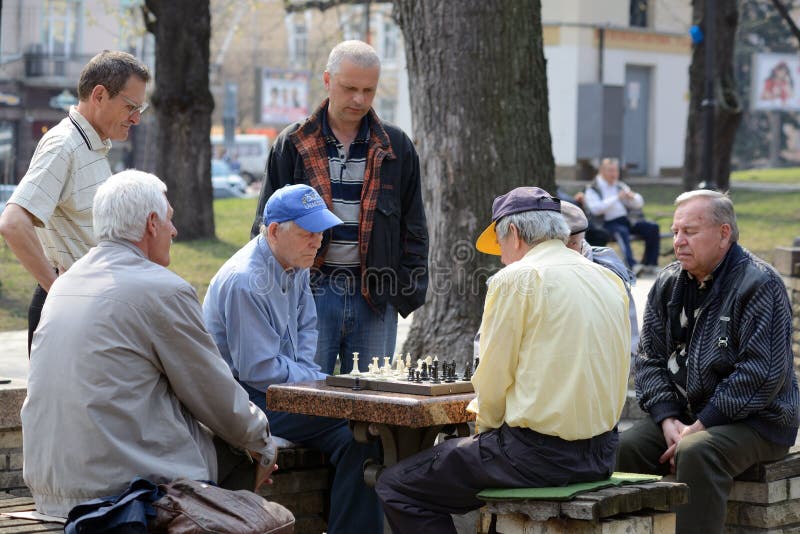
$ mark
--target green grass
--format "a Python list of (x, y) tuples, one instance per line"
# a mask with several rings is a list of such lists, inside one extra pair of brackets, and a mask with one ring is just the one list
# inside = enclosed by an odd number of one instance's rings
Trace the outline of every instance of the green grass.
[(787, 168), (753, 169), (742, 170), (731, 173), (731, 181), (740, 182), (775, 183), (776, 184), (796, 184), (800, 185), (800, 167), (789, 167)]
[[(740, 244), (767, 261), (771, 261), (774, 249), (778, 246), (791, 246), (794, 238), (800, 236), (800, 192), (787, 193), (734, 190), (731, 195), (735, 206), (740, 233)], [(679, 186), (663, 185), (642, 185), (636, 187), (636, 191), (642, 194), (646, 202), (644, 212), (646, 217), (657, 222), (662, 232), (668, 232), (672, 222), (672, 215), (674, 211), (674, 199), (683, 191)], [(633, 242), (635, 256), (640, 258), (643, 245), (639, 242)], [(672, 260), (671, 256), (662, 256), (659, 262), (663, 265)], [(662, 248), (671, 246), (671, 240), (663, 239), (661, 243)]]
[[(249, 232), (258, 199), (252, 199), (226, 199), (214, 201), (214, 207), (217, 239), (199, 240), (188, 242), (177, 242), (172, 245), (170, 268), (191, 283), (196, 288), (201, 303), (211, 278), (228, 258), (249, 240)], [(35, 283), (32, 278), (21, 266), (2, 238), (0, 238), (0, 331), (27, 329), (27, 309)]]
[[(249, 232), (257, 199), (225, 199), (215, 201), (214, 206), (218, 239), (175, 243), (172, 248), (170, 268), (187, 280), (195, 287), (202, 302), (209, 281), (223, 263), (249, 239)], [(784, 193), (748, 191), (734, 191), (732, 195), (737, 211), (741, 236), (741, 244), (767, 261), (771, 261), (775, 246), (790, 246), (794, 238), (800, 235), (800, 192)], [(4, 242), (0, 238), (0, 331), (27, 328), (27, 308), (34, 285), (32, 278), (22, 268)], [(674, 198), (681, 192), (678, 186), (648, 185), (636, 188), (646, 198), (645, 215), (659, 223), (662, 232), (668, 231), (671, 223)], [(634, 243), (637, 255), (641, 255), (641, 243)], [(665, 238), (661, 247), (668, 247), (672, 244)], [(663, 256), (660, 261), (664, 264), (671, 260)]]

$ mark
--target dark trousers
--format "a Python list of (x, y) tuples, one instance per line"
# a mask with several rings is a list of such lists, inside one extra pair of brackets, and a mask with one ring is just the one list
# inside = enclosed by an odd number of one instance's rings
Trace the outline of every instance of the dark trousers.
[[(772, 443), (762, 438), (755, 430), (743, 423), (716, 426), (687, 436), (678, 444), (675, 460), (677, 481), (686, 483), (690, 490), (689, 503), (678, 507), (676, 533), (681, 534), (697, 533), (702, 534), (722, 532), (724, 528), (727, 500), (734, 478), (756, 462), (778, 460), (787, 453), (789, 447)], [(661, 428), (648, 417), (638, 422), (630, 429), (621, 433), (619, 453), (616, 470), (626, 472), (650, 473), (664, 475), (669, 473), (669, 463), (661, 464), (657, 460), (666, 449), (666, 445)]]
[(630, 242), (630, 235), (636, 235), (641, 236), (645, 243), (645, 248), (641, 264), (648, 266), (657, 266), (659, 253), (660, 241), (660, 233), (658, 224), (650, 221), (640, 220), (632, 225), (627, 217), (621, 217), (604, 222), (604, 227), (610, 234), (616, 238), (623, 250), (624, 257), (629, 268), (636, 264), (633, 254)]
[(272, 411), (265, 408), (266, 394), (243, 384), (252, 402), (264, 411), (269, 421), (271, 432), (275, 435), (322, 451), (334, 466), (335, 470), (331, 487), (330, 508), (327, 533), (332, 534), (383, 534), (383, 513), (374, 490), (365, 484), (363, 466), (367, 459), (381, 460), (380, 447), (377, 441), (367, 444), (356, 442), (345, 420)]
[(387, 520), (395, 534), (456, 533), (451, 514), (462, 514), (481, 507), (484, 503), (475, 496), (482, 489), (497, 487), (547, 487), (605, 479), (611, 475), (619, 435), (614, 430), (587, 440), (570, 441), (537, 433), (531, 430), (504, 425), (500, 428), (463, 438), (447, 440), (439, 445), (416, 454), (383, 471), (378, 480), (376, 491), (383, 505)]
[(40, 321), (43, 306), (47, 296), (47, 293), (38, 283), (32, 297), (28, 312), (28, 354), (30, 359), (31, 349), (33, 334)]

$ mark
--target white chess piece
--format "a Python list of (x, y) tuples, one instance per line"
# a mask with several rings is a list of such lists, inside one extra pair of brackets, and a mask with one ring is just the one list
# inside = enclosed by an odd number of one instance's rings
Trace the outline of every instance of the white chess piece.
[(357, 376), (361, 375), (361, 373), (359, 369), (359, 352), (353, 352), (353, 364), (352, 369), (350, 373), (350, 375)]
[(411, 357), (410, 353), (406, 353), (405, 363), (405, 367), (408, 368), (410, 368), (412, 364)]
[(375, 374), (379, 374), (380, 370), (379, 359), (378, 357), (373, 357), (372, 359), (373, 361), (372, 366), (372, 373)]
[(431, 363), (432, 363), (432, 359), (430, 355), (428, 355), (425, 359), (426, 364), (430, 367)]

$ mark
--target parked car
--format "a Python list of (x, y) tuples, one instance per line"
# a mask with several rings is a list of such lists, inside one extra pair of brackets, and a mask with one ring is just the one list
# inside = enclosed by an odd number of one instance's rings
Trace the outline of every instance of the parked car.
[(261, 179), (265, 170), (269, 149), (269, 140), (267, 136), (255, 134), (239, 134), (234, 137), (233, 147), (227, 148), (224, 141), (224, 137), (220, 135), (212, 135), (211, 139), (213, 155), (217, 158), (223, 159), (250, 184)]
[(213, 189), (213, 198), (226, 198), (237, 197), (239, 198), (247, 196), (247, 184), (241, 176), (233, 171), (229, 165), (224, 161), (219, 159), (212, 159), (211, 164), (211, 177)]
[(9, 198), (10, 198), (16, 187), (16, 185), (8, 185), (2, 184), (0, 187), (0, 213), (2, 213)]

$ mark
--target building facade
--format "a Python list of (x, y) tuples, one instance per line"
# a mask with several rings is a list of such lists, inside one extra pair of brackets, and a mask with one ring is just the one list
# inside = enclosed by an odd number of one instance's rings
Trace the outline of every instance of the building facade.
[[(77, 102), (77, 82), (81, 69), (90, 58), (104, 49), (126, 50), (152, 64), (152, 39), (144, 36), (141, 30), (141, 17), (136, 2), (131, 0), (6, 0), (2, 5), (0, 35), (0, 184), (15, 184), (24, 175), (37, 143), (48, 129), (65, 117), (69, 106)], [(115, 143), (110, 157), (117, 167), (130, 158), (134, 141), (130, 140), (125, 143)]]
[(543, 0), (544, 51), (547, 62), (551, 130), (554, 156), (560, 178), (572, 178), (597, 165), (599, 159), (606, 156), (617, 157), (628, 174), (656, 176), (679, 173), (683, 165), (684, 141), (688, 109), (688, 71), (691, 59), (691, 44), (687, 33), (691, 23), (691, 4), (672, 0)]

